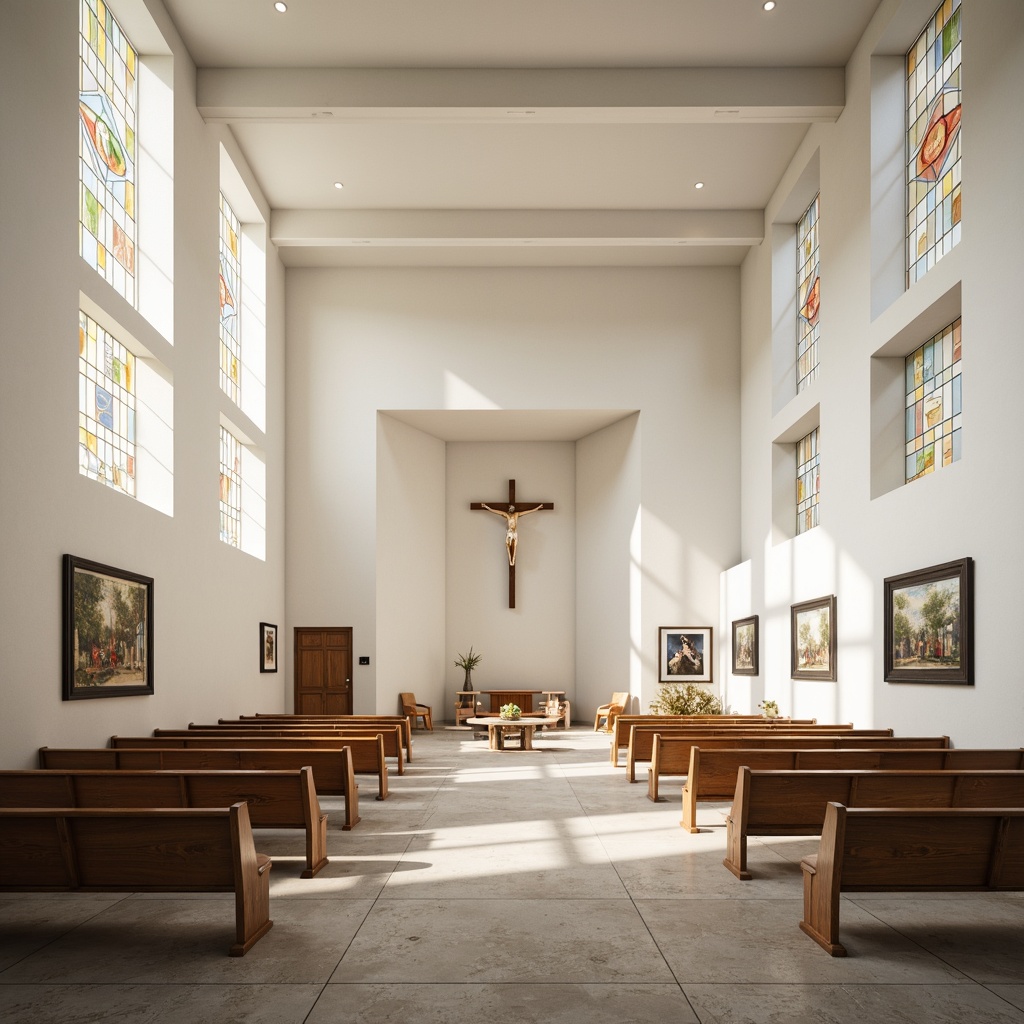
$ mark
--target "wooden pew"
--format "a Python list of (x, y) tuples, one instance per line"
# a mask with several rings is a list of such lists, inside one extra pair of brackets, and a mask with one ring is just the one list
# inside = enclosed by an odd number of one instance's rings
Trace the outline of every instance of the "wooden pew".
[[(269, 715), (241, 716), (237, 719), (218, 719), (217, 726), (230, 726), (242, 729), (285, 728), (307, 729), (312, 726), (334, 731), (340, 729), (349, 724), (358, 725), (399, 725), (402, 730), (403, 744), (406, 762), (412, 762), (412, 734), (409, 720), (403, 715), (304, 716), (283, 714)], [(205, 728), (210, 727), (200, 724), (196, 728)]]
[(668, 726), (643, 724), (635, 724), (630, 728), (626, 760), (627, 778), (630, 783), (636, 782), (636, 765), (652, 761), (655, 735), (701, 737), (726, 737), (737, 740), (734, 745), (742, 745), (743, 737), (780, 736), (852, 736), (870, 738), (888, 737), (893, 734), (893, 729), (855, 729), (851, 726), (837, 725), (797, 725), (789, 727), (768, 726), (739, 729), (733, 726), (721, 729), (687, 725), (672, 725)]
[(378, 779), (378, 801), (388, 797), (388, 777), (383, 735), (378, 732), (368, 735), (340, 734), (336, 736), (311, 738), (263, 737), (250, 735), (218, 737), (192, 736), (170, 737), (132, 737), (112, 736), (110, 746), (114, 749), (142, 750), (152, 748), (163, 749), (182, 748), (191, 749), (260, 750), (264, 749), (287, 750), (340, 750), (349, 747), (354, 772), (358, 774), (375, 774)]
[(727, 822), (727, 855), (722, 863), (742, 881), (752, 878), (747, 865), (747, 841), (749, 836), (820, 835), (828, 802), (834, 802), (849, 807), (952, 807), (995, 808), (1024, 807), (1024, 771), (874, 771), (852, 770), (809, 771), (758, 771), (742, 765), (738, 771), (734, 801)]
[[(716, 715), (712, 716), (639, 714), (641, 715), (620, 715), (616, 717), (614, 726), (611, 730), (610, 759), (612, 766), (618, 766), (619, 751), (628, 747), (630, 729), (634, 724), (643, 725), (706, 725), (710, 722), (712, 728), (748, 727), (756, 725), (765, 725), (769, 722), (761, 716), (736, 716)], [(817, 724), (814, 719), (791, 720), (791, 719), (780, 720), (786, 725), (801, 724)]]
[(295, 771), (230, 771), (6, 770), (0, 771), (0, 807), (117, 807), (121, 808), (174, 807), (224, 807), (243, 801), (247, 803), (252, 828), (304, 829), (307, 868), (301, 873), (304, 878), (314, 877), (328, 862), (326, 850), (327, 816), (322, 813), (315, 792), (312, 769), (307, 765)]
[(1024, 889), (1024, 809), (847, 808), (832, 801), (827, 806), (818, 853), (803, 858), (804, 908), (799, 928), (833, 956), (845, 956), (847, 951), (838, 938), (841, 891), (972, 891)]
[(358, 811), (358, 796), (351, 746), (340, 749), (248, 749), (244, 750), (172, 748), (118, 749), (112, 748), (61, 748), (41, 747), (39, 753), (39, 767), (43, 769), (184, 770), (296, 770), (305, 766), (312, 766), (314, 783), (318, 794), (343, 795), (345, 800), (344, 819), (347, 826), (354, 826), (360, 819)]
[(0, 890), (17, 891), (218, 892), (235, 892), (235, 941), (228, 950), (231, 956), (242, 956), (273, 926), (269, 916), (269, 886), (270, 858), (256, 852), (246, 803), (239, 802), (225, 809), (0, 808)]
[(745, 764), (755, 770), (993, 770), (1024, 770), (1024, 748), (993, 749), (904, 747), (886, 741), (883, 745), (857, 749), (801, 749), (796, 743), (788, 749), (733, 749), (702, 747), (692, 749), (682, 793), (682, 826), (692, 833), (701, 831), (696, 822), (697, 803), (733, 800), (738, 769)]
[[(261, 743), (270, 738), (284, 740), (283, 747), (308, 741), (310, 745), (317, 745), (320, 740), (335, 740), (350, 736), (371, 736), (379, 734), (383, 736), (385, 756), (395, 759), (397, 775), (405, 774), (405, 759), (401, 728), (398, 724), (382, 725), (355, 725), (333, 730), (329, 729), (306, 730), (299, 728), (241, 730), (231, 726), (212, 726), (200, 727), (190, 726), (186, 729), (154, 729), (154, 738), (171, 740), (176, 741), (183, 738), (210, 737), (227, 739), (234, 745), (244, 745), (247, 738), (255, 738)], [(128, 738), (128, 745), (137, 746), (133, 738)]]

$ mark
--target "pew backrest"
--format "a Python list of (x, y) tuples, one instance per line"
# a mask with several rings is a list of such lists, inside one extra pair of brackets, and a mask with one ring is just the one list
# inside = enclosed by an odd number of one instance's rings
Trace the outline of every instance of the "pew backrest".
[(355, 780), (352, 747), (347, 745), (340, 750), (324, 749), (256, 749), (124, 748), (64, 748), (42, 747), (39, 752), (39, 768), (44, 769), (175, 770), (294, 770), (311, 765), (317, 794), (343, 795), (345, 799), (345, 819), (350, 825), (358, 822), (358, 792)]
[(235, 891), (236, 935), (229, 954), (240, 957), (273, 926), (269, 916), (269, 858), (256, 852), (246, 803), (240, 802), (228, 808), (213, 809), (33, 808), (0, 808), (0, 889), (5, 891), (38, 890), (161, 892), (197, 891), (202, 892)]
[[(124, 808), (171, 807), (224, 807), (245, 800), (253, 828), (302, 828), (306, 835), (306, 867), (302, 877), (312, 877), (328, 863), (326, 852), (327, 816), (321, 812), (310, 765), (294, 770), (260, 771), (173, 771), (83, 770), (0, 770), (0, 807), (117, 807)], [(342, 828), (351, 829), (352, 823), (346, 821)]]
[(820, 835), (829, 801), (849, 807), (980, 807), (989, 808), (1024, 807), (1024, 771), (876, 771), (854, 770), (803, 771), (755, 770), (743, 765), (739, 768), (732, 807), (726, 821), (727, 830), (725, 866), (743, 881), (752, 877), (747, 865), (747, 840), (750, 835)]
[(840, 892), (849, 891), (970, 891), (1024, 889), (1024, 809), (849, 808), (832, 801), (827, 805), (818, 852), (802, 860), (804, 891), (804, 915), (799, 927), (833, 956), (846, 956), (846, 949), (839, 941)]
[(698, 802), (732, 801), (734, 795), (738, 769), (745, 765), (755, 770), (925, 770), (1024, 770), (1024, 748), (954, 748), (896, 747), (886, 743), (872, 748), (848, 749), (717, 749), (702, 746), (691, 749), (686, 781), (682, 790), (682, 826), (691, 832), (699, 832), (696, 818)]
[(412, 748), (411, 727), (407, 718), (402, 715), (302, 715), (267, 713), (250, 716), (241, 716), (237, 719), (220, 719), (217, 724), (253, 724), (257, 725), (261, 723), (305, 726), (309, 724), (320, 724), (332, 727), (349, 723), (382, 724), (398, 724), (402, 727), (407, 760), (411, 759)]

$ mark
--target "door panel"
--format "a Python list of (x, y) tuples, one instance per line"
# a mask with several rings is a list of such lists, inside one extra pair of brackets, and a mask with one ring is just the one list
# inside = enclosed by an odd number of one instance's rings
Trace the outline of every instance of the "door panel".
[(352, 627), (335, 627), (327, 628), (295, 627), (294, 711), (298, 714), (352, 714)]

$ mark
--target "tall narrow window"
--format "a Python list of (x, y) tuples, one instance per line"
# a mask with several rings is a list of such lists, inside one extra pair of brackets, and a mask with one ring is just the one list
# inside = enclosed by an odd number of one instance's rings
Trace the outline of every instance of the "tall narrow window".
[(240, 324), (241, 288), (240, 234), (239, 222), (222, 193), (220, 199), (220, 384), (222, 389), (236, 404), (240, 404), (241, 349)]
[(797, 294), (798, 298), (797, 339), (797, 391), (802, 391), (816, 376), (818, 365), (819, 312), (820, 300), (818, 211), (820, 198), (817, 194), (797, 224)]
[(135, 357), (129, 350), (85, 313), (80, 311), (79, 334), (79, 465), (81, 474), (134, 496), (136, 492), (135, 468), (136, 456)]
[(818, 506), (820, 483), (818, 436), (819, 430), (815, 429), (798, 441), (796, 447), (796, 490), (797, 506), (796, 531), (798, 535), (816, 527), (819, 523)]
[(918, 280), (959, 241), (961, 214), (961, 83), (961, 0), (944, 0), (907, 56), (907, 252), (908, 284)]
[(80, 187), (80, 253), (85, 260), (130, 303), (136, 304), (136, 206), (137, 54), (103, 0), (80, 0)]
[(234, 547), (241, 547), (242, 490), (241, 471), (241, 461), (242, 447), (241, 442), (228, 430), (221, 425), (220, 432), (220, 535), (222, 541)]
[(962, 401), (961, 382), (961, 322), (959, 318), (906, 358), (906, 482), (911, 481), (958, 460), (961, 455)]

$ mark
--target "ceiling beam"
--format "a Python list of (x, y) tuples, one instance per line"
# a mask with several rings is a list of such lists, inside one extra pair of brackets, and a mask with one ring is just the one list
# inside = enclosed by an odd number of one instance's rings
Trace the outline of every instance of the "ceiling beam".
[(411, 246), (545, 246), (638, 247), (682, 245), (758, 245), (764, 238), (764, 214), (759, 210), (677, 211), (673, 210), (275, 210), (271, 214), (270, 237), (278, 247)]
[(841, 68), (797, 68), (429, 69), (202, 68), (197, 70), (197, 105), (202, 116), (210, 122), (324, 122), (379, 120), (482, 123), (527, 120), (551, 123), (612, 123), (829, 122), (837, 119), (845, 103), (845, 71)]

